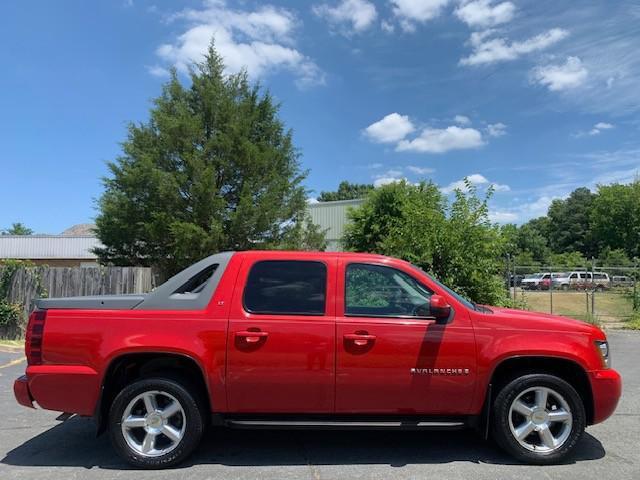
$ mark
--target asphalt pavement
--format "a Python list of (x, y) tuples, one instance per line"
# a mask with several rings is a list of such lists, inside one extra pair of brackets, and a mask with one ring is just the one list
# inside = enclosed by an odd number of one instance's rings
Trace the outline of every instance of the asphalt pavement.
[(0, 478), (4, 480), (144, 479), (258, 479), (385, 479), (554, 479), (571, 480), (640, 479), (640, 332), (613, 331), (609, 333), (614, 366), (623, 376), (623, 396), (614, 416), (602, 424), (589, 427), (574, 456), (564, 465), (539, 467), (518, 464), (490, 443), (485, 442), (472, 432), (288, 431), (211, 430), (192, 459), (173, 470), (157, 471), (134, 470), (118, 459), (112, 449), (107, 435), (97, 436), (91, 420), (75, 417), (63, 422), (55, 421), (59, 413), (23, 408), (14, 401), (12, 388), (13, 380), (23, 372), (25, 364), (21, 352), (9, 352), (0, 346)]

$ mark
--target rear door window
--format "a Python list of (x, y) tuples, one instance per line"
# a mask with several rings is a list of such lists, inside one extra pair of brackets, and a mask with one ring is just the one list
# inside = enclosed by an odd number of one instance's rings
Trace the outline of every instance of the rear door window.
[(309, 315), (324, 315), (325, 311), (327, 275), (327, 269), (325, 263), (314, 261), (291, 261), (270, 260), (254, 263), (248, 276), (243, 296), (244, 307), (247, 312), (258, 314)]

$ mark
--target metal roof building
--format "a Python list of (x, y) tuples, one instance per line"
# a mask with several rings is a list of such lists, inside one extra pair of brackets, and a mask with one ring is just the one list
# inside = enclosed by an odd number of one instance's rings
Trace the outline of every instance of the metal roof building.
[(347, 222), (347, 212), (349, 208), (355, 208), (359, 206), (363, 203), (364, 199), (356, 199), (352, 200), (347, 200), (328, 202), (321, 202), (309, 204), (308, 207), (312, 222), (320, 226), (321, 231), (326, 230), (327, 251), (342, 251), (340, 241), (344, 232), (344, 227)]
[(101, 243), (95, 236), (83, 235), (76, 236), (66, 235), (0, 235), (0, 259), (14, 259), (29, 260), (37, 264), (47, 264), (53, 266), (88, 266), (97, 265), (97, 256), (91, 251), (96, 247), (100, 247)]

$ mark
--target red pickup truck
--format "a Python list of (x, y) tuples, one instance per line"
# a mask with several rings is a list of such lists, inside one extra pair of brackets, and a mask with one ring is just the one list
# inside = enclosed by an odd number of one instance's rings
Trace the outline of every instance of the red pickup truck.
[(148, 294), (39, 300), (29, 321), (26, 342), (27, 370), (13, 385), (19, 404), (94, 417), (100, 432), (108, 428), (115, 450), (133, 465), (150, 468), (168, 467), (182, 461), (195, 449), (207, 424), (244, 428), (302, 428), (477, 429), (521, 461), (543, 464), (561, 461), (575, 448), (586, 426), (603, 421), (613, 413), (621, 393), (621, 377), (610, 366), (610, 353), (604, 332), (591, 325), (567, 318), (473, 304), (408, 262), (372, 254), (255, 251), (218, 253), (191, 266)]

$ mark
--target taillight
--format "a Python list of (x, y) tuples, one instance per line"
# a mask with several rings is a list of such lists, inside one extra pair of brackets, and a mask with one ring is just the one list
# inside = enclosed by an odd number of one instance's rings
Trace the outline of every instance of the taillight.
[(46, 310), (36, 310), (30, 315), (26, 333), (25, 346), (25, 354), (27, 359), (28, 365), (38, 365), (42, 364), (42, 344), (45, 320), (46, 318)]

